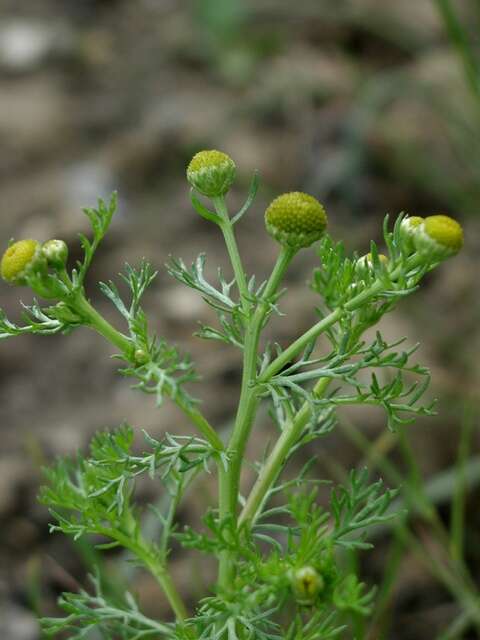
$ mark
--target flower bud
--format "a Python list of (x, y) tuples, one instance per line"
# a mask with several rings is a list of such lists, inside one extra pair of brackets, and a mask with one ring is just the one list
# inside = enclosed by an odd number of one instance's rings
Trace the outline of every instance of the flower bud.
[(322, 577), (313, 566), (304, 566), (294, 572), (292, 580), (293, 589), (299, 603), (308, 605), (313, 604), (318, 595), (324, 588), (325, 584)]
[(37, 270), (42, 270), (46, 268), (46, 262), (41, 250), (41, 245), (35, 240), (28, 239), (15, 242), (9, 246), (3, 255), (0, 265), (0, 272), (3, 279), (8, 282), (15, 285), (23, 285), (27, 284), (27, 278), (30, 273)]
[(149, 354), (143, 349), (139, 348), (135, 350), (134, 355), (135, 363), (140, 366), (146, 364), (149, 360)]
[(414, 252), (415, 248), (415, 243), (414, 239), (416, 235), (419, 231), (420, 227), (424, 221), (424, 218), (417, 216), (410, 216), (403, 218), (403, 219), (400, 225), (400, 234), (404, 244), (406, 248), (410, 253)]
[(296, 250), (309, 246), (321, 238), (326, 229), (327, 223), (327, 218), (324, 207), (313, 196), (300, 192), (292, 192), (281, 195), (272, 201), (265, 213), (265, 221), (267, 232), (281, 244)]
[(414, 237), (415, 246), (418, 252), (432, 257), (436, 259), (444, 259), (453, 255), (459, 252), (463, 245), (463, 231), (461, 225), (455, 220), (445, 215), (436, 215), (427, 217), (419, 227), (417, 232)]
[(65, 267), (68, 256), (68, 248), (66, 244), (63, 240), (51, 239), (43, 244), (42, 251), (49, 265), (57, 269)]
[[(368, 273), (372, 272), (374, 265), (372, 255), (373, 254), (369, 253), (360, 257), (355, 264), (355, 271), (358, 276), (363, 277), (367, 276)], [(381, 264), (385, 267), (388, 263), (388, 258), (383, 254), (378, 254), (378, 258)]]
[(186, 174), (188, 182), (198, 191), (204, 195), (212, 198), (224, 195), (228, 192), (234, 180), (236, 171), (236, 166), (233, 160), (226, 154), (217, 150), (207, 150), (199, 152), (193, 157), (188, 166)]

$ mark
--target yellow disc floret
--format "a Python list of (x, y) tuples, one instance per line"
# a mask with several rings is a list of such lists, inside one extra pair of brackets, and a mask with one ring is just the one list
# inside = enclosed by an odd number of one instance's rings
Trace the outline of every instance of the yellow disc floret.
[(461, 226), (457, 221), (446, 215), (439, 214), (427, 217), (422, 224), (418, 227), (418, 231), (414, 237), (415, 247), (419, 252), (433, 257), (437, 259), (444, 259), (457, 253), (463, 247), (463, 230)]
[(227, 193), (234, 180), (236, 171), (236, 166), (233, 160), (226, 154), (217, 150), (205, 150), (197, 153), (190, 162), (187, 169), (187, 179), (191, 185), (201, 193), (209, 197), (216, 197), (224, 195)]
[(446, 215), (434, 215), (426, 218), (424, 222), (424, 229), (426, 234), (436, 242), (453, 253), (457, 253), (463, 246), (463, 230), (461, 226), (457, 221)]
[(271, 202), (265, 213), (265, 220), (267, 231), (272, 236), (281, 244), (296, 249), (309, 246), (320, 238), (326, 230), (327, 218), (324, 207), (313, 196), (300, 192), (292, 192), (281, 195)]
[(5, 252), (2, 258), (0, 266), (1, 277), (6, 281), (13, 284), (23, 284), (28, 273), (41, 259), (41, 248), (39, 242), (29, 239), (18, 241), (10, 245)]

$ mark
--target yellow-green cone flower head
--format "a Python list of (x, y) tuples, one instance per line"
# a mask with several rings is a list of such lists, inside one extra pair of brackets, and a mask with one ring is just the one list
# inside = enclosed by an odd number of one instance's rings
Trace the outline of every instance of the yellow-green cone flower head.
[(434, 215), (426, 218), (423, 223), (418, 227), (418, 231), (414, 237), (415, 247), (420, 252), (438, 259), (444, 259), (459, 252), (463, 245), (463, 230), (461, 226), (457, 221), (446, 215)]
[(0, 272), (3, 279), (12, 284), (22, 285), (26, 283), (26, 276), (37, 268), (44, 265), (45, 261), (42, 255), (41, 246), (36, 240), (27, 239), (18, 241), (11, 244), (7, 249), (3, 255), (0, 266)]
[(320, 592), (324, 589), (325, 583), (322, 577), (313, 566), (304, 566), (294, 572), (292, 581), (295, 594), (299, 603), (307, 605), (313, 604)]
[(186, 174), (188, 182), (198, 191), (204, 195), (212, 198), (224, 195), (228, 192), (235, 178), (236, 166), (233, 160), (226, 154), (217, 150), (205, 150), (199, 152), (193, 157), (188, 166)]
[(415, 249), (415, 245), (414, 240), (415, 236), (419, 231), (420, 227), (424, 221), (424, 218), (419, 216), (406, 216), (402, 221), (400, 227), (400, 231), (402, 239), (405, 244), (405, 246), (409, 252), (413, 252)]
[(321, 238), (327, 228), (327, 217), (324, 207), (313, 196), (300, 192), (291, 192), (279, 196), (271, 202), (265, 213), (265, 221), (267, 232), (281, 244), (297, 250), (309, 246)]
[(68, 256), (68, 248), (66, 244), (63, 240), (51, 239), (43, 244), (42, 251), (49, 265), (55, 268), (63, 268), (67, 262)]

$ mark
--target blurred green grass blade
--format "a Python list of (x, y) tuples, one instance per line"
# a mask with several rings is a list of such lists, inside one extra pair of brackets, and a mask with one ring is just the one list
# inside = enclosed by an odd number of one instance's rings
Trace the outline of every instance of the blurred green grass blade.
[(463, 635), (467, 628), (471, 625), (471, 621), (470, 616), (466, 613), (462, 613), (456, 618), (442, 634), (437, 637), (437, 640), (455, 640), (464, 637)]
[(392, 623), (392, 600), (394, 596), (394, 587), (397, 583), (398, 575), (402, 559), (404, 558), (405, 542), (401, 535), (397, 532), (393, 531), (393, 539), (388, 551), (383, 579), (379, 587), (373, 618), (370, 623), (369, 630), (367, 634), (367, 640), (380, 640), (387, 637)]
[[(464, 557), (464, 543), (466, 494), (469, 487), (468, 478), (473, 474), (468, 459), (471, 451), (472, 437), (474, 429), (474, 417), (471, 411), (466, 411), (462, 422), (454, 483), (454, 490), (452, 502), (450, 530), (451, 542), (451, 553), (453, 558), (458, 561), (463, 561)], [(480, 463), (478, 463), (476, 467), (480, 475)]]
[(480, 62), (477, 58), (470, 42), (466, 28), (462, 24), (452, 5), (451, 0), (434, 0), (446, 29), (449, 38), (452, 44), (455, 48), (461, 59), (463, 66), (466, 79), (471, 90), (480, 108)]

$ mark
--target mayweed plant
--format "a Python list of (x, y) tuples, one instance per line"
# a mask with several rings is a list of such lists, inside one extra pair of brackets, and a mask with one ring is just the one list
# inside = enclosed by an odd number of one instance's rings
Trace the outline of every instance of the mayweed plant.
[[(398, 349), (403, 341), (388, 343), (379, 331), (366, 341), (363, 334), (417, 288), (424, 275), (462, 247), (462, 227), (446, 215), (399, 217), (391, 229), (385, 218), (383, 255), (373, 241), (366, 256), (347, 255), (343, 245), (328, 234), (326, 210), (313, 196), (298, 192), (280, 195), (266, 208), (265, 230), (279, 244), (278, 257), (267, 280), (260, 282), (245, 273), (233, 230), (253, 203), (259, 183), (255, 174), (245, 206), (231, 216), (225, 198), (235, 178), (236, 165), (229, 156), (218, 151), (200, 151), (191, 161), (186, 172), (194, 209), (222, 232), (233, 270), (232, 281), (219, 273), (217, 283), (206, 280), (204, 253), (190, 266), (175, 258), (166, 266), (171, 277), (197, 292), (218, 316), (217, 326), (200, 326), (199, 338), (221, 341), (240, 351), (244, 363), (238, 405), (231, 433), (224, 437), (207, 418), (190, 388), (198, 377), (192, 362), (164, 339), (151, 333), (140, 302), (157, 272), (144, 260), (137, 269), (128, 265), (122, 277), (131, 292), (126, 301), (112, 282), (100, 283), (101, 292), (114, 304), (126, 328), (121, 333), (92, 306), (85, 290), (85, 277), (116, 210), (116, 197), (86, 211), (94, 238), (80, 237), (84, 257), (69, 271), (67, 245), (61, 240), (20, 240), (9, 245), (1, 261), (1, 275), (9, 284), (27, 286), (38, 296), (49, 301), (24, 307), (24, 324), (19, 326), (0, 314), (0, 336), (67, 333), (81, 326), (92, 328), (113, 345), (122, 364), (120, 373), (135, 380), (135, 388), (154, 395), (159, 406), (168, 397), (191, 421), (191, 436), (168, 433), (158, 440), (144, 433), (144, 445), (134, 444), (134, 430), (129, 425), (94, 435), (89, 455), (60, 460), (45, 471), (46, 483), (39, 496), (55, 520), (50, 529), (76, 539), (89, 535), (98, 549), (122, 548), (156, 578), (172, 614), (163, 622), (144, 616), (131, 593), (108, 593), (100, 572), (92, 577), (92, 589), (62, 594), (59, 603), (66, 616), (41, 620), (45, 635), (80, 639), (98, 637), (136, 640), (151, 638), (234, 640), (320, 640), (355, 637), (355, 623), (373, 612), (375, 589), (367, 587), (345, 559), (349, 551), (369, 550), (369, 530), (395, 517), (390, 505), (397, 491), (383, 488), (381, 480), (370, 481), (367, 470), (352, 471), (344, 485), (332, 486), (327, 506), (318, 498), (319, 481), (310, 462), (293, 478), (283, 473), (290, 461), (307, 443), (326, 437), (335, 427), (337, 406), (370, 404), (384, 408), (389, 430), (433, 412), (433, 404), (421, 404), (429, 379), (428, 369), (411, 361), (417, 347)], [(318, 316), (310, 328), (288, 345), (262, 341), (262, 332), (279, 309), (283, 277), (297, 253), (315, 244), (318, 263), (311, 280), (313, 314)], [(219, 567), (216, 581), (198, 603), (185, 602), (168, 571), (171, 542), (212, 557)], [(176, 527), (176, 512), (188, 487), (203, 472), (215, 473), (218, 484), (218, 505), (204, 513), (202, 530)], [(278, 432), (274, 444), (265, 448), (254, 463), (255, 479), (243, 496), (240, 491), (242, 473), (248, 464), (244, 454), (261, 405), (267, 405)], [(144, 512), (135, 503), (135, 483), (144, 474), (163, 485), (163, 510), (155, 508), (159, 523), (154, 537), (146, 532)]]

